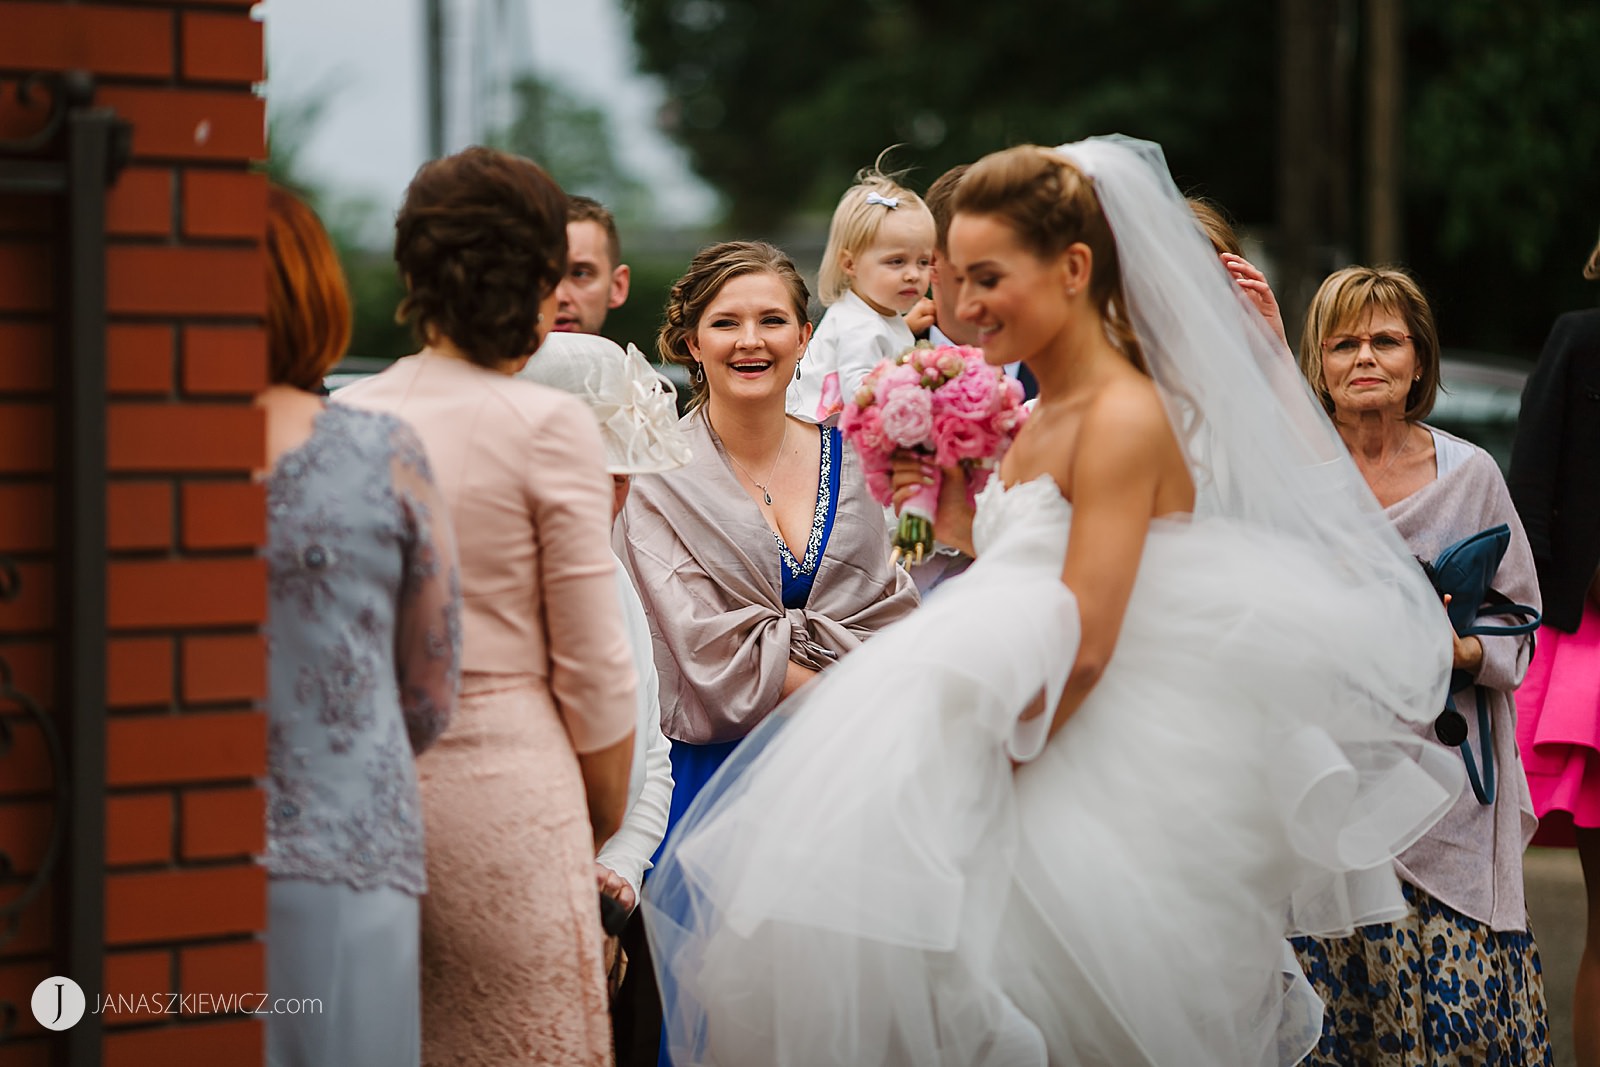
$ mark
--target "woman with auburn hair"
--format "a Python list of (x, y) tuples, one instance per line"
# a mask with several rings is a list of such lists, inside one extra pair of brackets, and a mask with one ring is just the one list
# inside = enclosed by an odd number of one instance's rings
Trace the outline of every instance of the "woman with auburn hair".
[(418, 898), (426, 892), (423, 828), (414, 757), (436, 741), (450, 720), (456, 697), (460, 605), (452, 530), (420, 442), (409, 426), (392, 416), (324, 403), (316, 391), (349, 340), (350, 316), (342, 271), (315, 213), (280, 187), (268, 193), (268, 341), (271, 384), (255, 401), (266, 412), (269, 599), (269, 734), (266, 867), (269, 874), (268, 988), (276, 996), (321, 999), (322, 1013), (268, 1016), (266, 1061), (276, 1067), (419, 1064)]
[(423, 350), (339, 393), (339, 400), (399, 414), (415, 425), (435, 464), (460, 543), (464, 620), (462, 696), (455, 726), (420, 766), (428, 839), (429, 892), (422, 913), (424, 1060), (431, 1064), (603, 1065), (612, 1059), (594, 864), (597, 850), (620, 826), (627, 803), (635, 717), (635, 680), (609, 544), (613, 492), (598, 426), (586, 406), (571, 395), (515, 377), (554, 323), (557, 285), (566, 271), (566, 196), (539, 165), (507, 153), (477, 146), (420, 167), (398, 212), (394, 253), (407, 290), (397, 314), (411, 324)]
[[(926, 605), (827, 672), (748, 738), (679, 825), (646, 890), (674, 1063), (1043, 1067), (1046, 1063), (1233, 1067), (1296, 1063), (1317, 1040), (1321, 1007), (1290, 953), (1289, 931), (1336, 929), (1403, 902), (1388, 861), (1448, 806), (1459, 784), (1459, 764), (1433, 756), (1407, 724), (1437, 714), (1451, 647), (1436, 596), (1394, 532), (1384, 524), (1336, 435), (1201, 233), (1155, 145), (1116, 137), (993, 153), (961, 178), (949, 231), (949, 280), (991, 366), (1022, 359), (1040, 382), (1038, 405), (974, 506), (959, 467), (945, 470), (935, 534), (976, 561)], [(915, 492), (928, 474), (912, 459), (896, 469), (897, 493)]]

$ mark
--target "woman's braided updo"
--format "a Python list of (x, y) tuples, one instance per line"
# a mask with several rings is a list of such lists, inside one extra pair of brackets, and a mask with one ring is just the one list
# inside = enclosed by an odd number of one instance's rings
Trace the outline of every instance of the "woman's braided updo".
[[(790, 258), (774, 245), (753, 241), (732, 241), (706, 246), (694, 257), (684, 275), (672, 285), (665, 307), (663, 323), (658, 332), (657, 349), (661, 360), (693, 370), (697, 363), (689, 347), (689, 339), (697, 330), (704, 311), (731, 279), (749, 274), (771, 273), (784, 284), (791, 297), (797, 323), (803, 324), (808, 321), (809, 290)], [(708, 394), (704, 377), (696, 375), (692, 382), (690, 407), (698, 407), (706, 401)]]
[(420, 344), (447, 337), (473, 362), (494, 369), (537, 348), (539, 306), (561, 280), (567, 268), (566, 195), (541, 167), (529, 160), (494, 149), (476, 147), (423, 165), (412, 180), (397, 218), (394, 256), (408, 289), (397, 310), (396, 321), (409, 322)]

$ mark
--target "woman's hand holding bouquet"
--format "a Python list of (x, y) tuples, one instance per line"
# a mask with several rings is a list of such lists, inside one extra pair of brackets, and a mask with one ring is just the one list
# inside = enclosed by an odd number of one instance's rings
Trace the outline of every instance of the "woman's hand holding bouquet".
[[(844, 405), (840, 427), (862, 458), (870, 493), (886, 508), (893, 503), (892, 471), (897, 454), (909, 453), (929, 460), (937, 469), (958, 467), (964, 471), (969, 505), (985, 484), (1026, 419), (1022, 385), (986, 363), (980, 350), (968, 346), (935, 348), (922, 344), (876, 366)], [(932, 550), (942, 475), (936, 471), (931, 481), (900, 504), (900, 519), (893, 541), (893, 558), (907, 566), (918, 563)]]

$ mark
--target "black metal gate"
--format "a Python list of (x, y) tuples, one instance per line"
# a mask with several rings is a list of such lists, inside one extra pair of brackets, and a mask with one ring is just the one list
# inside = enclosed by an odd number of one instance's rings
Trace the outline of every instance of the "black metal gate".
[[(52, 639), (55, 668), (53, 713), (16, 687), (0, 642), (0, 695), (21, 708), (20, 716), (0, 717), (0, 776), (13, 753), (14, 723), (28, 719), (43, 734), (50, 767), (51, 828), (48, 845), (37, 870), (25, 876), (15, 873), (11, 859), (0, 851), (0, 878), (18, 892), (0, 906), (0, 945), (15, 937), (24, 911), (47, 890), (55, 904), (54, 959), (91, 997), (103, 987), (104, 934), (106, 673), (106, 393), (105, 206), (107, 189), (129, 158), (131, 130), (108, 109), (93, 105), (94, 85), (88, 74), (33, 74), (16, 81), (19, 101), (40, 106), (43, 121), (37, 132), (18, 140), (0, 140), (0, 196), (34, 198), (53, 209), (55, 394), (54, 398), (55, 612)], [(91, 1012), (65, 1034), (64, 1061), (74, 1067), (101, 1063), (101, 1017)], [(16, 563), (0, 555), (0, 600), (14, 600), (21, 591)], [(27, 1005), (0, 1003), (0, 1044), (14, 1029)]]

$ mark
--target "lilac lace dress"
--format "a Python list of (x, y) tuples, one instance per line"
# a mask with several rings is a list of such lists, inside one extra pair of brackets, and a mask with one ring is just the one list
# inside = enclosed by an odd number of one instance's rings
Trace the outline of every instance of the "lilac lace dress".
[(417, 1064), (419, 1060), (418, 897), (426, 891), (423, 825), (414, 758), (444, 731), (455, 704), (459, 674), (460, 597), (453, 536), (422, 447), (411, 427), (391, 416), (329, 405), (317, 418), (310, 439), (281, 458), (268, 477), (270, 612), (268, 843), (264, 862), (271, 876), (267, 982), (273, 997), (322, 999), (322, 1012), (268, 1016), (268, 1061), (272, 1064)]

